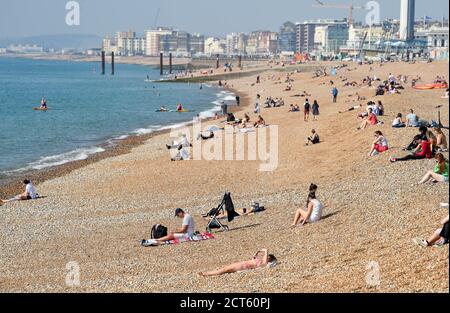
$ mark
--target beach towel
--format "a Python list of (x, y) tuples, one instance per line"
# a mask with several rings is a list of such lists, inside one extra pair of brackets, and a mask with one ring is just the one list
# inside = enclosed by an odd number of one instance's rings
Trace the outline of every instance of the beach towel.
[[(163, 244), (160, 244), (160, 246), (165, 245), (176, 245), (188, 242), (197, 242), (207, 240), (215, 239), (214, 235), (209, 233), (202, 233), (204, 234), (194, 235), (190, 237), (187, 236), (183, 238), (164, 242)], [(151, 240), (147, 240), (143, 239), (141, 243), (141, 246), (145, 247), (149, 247), (154, 246), (154, 240), (150, 239)]]

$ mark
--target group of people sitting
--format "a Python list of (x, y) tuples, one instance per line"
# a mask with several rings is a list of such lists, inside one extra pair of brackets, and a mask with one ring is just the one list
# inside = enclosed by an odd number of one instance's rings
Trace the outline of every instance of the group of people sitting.
[(264, 108), (274, 108), (284, 106), (285, 104), (284, 100), (282, 98), (278, 98), (272, 99), (271, 97), (267, 97), (265, 102), (264, 104)]
[(392, 127), (396, 128), (415, 127), (419, 127), (424, 126), (422, 127), (427, 127), (429, 126), (429, 122), (420, 118), (419, 117), (414, 111), (413, 109), (410, 109), (410, 113), (406, 116), (406, 120), (403, 119), (403, 115), (402, 113), (398, 113), (395, 119), (393, 120)]
[(401, 161), (417, 160), (422, 159), (430, 159), (434, 157), (440, 151), (448, 151), (448, 145), (446, 136), (443, 133), (441, 129), (437, 128), (435, 130), (437, 136), (425, 126), (421, 126), (419, 129), (419, 134), (414, 137), (412, 142), (405, 148), (403, 150), (411, 152), (410, 154), (404, 157), (399, 158), (391, 157), (390, 160), (393, 163)]
[(234, 115), (233, 113), (229, 113), (227, 117), (227, 122), (226, 120), (227, 125), (232, 125), (230, 126), (238, 127), (244, 129), (252, 127), (256, 128), (263, 127), (267, 126), (265, 121), (263, 117), (260, 115), (258, 115), (256, 122), (252, 123), (251, 120), (249, 113), (245, 113), (243, 118), (241, 119), (237, 119)]
[(358, 114), (358, 118), (362, 119), (361, 125), (357, 128), (358, 130), (365, 129), (370, 126), (373, 126), (383, 124), (383, 122), (378, 119), (379, 116), (383, 116), (384, 114), (384, 109), (383, 104), (379, 100), (378, 103), (370, 102), (367, 105), (367, 112), (362, 113)]

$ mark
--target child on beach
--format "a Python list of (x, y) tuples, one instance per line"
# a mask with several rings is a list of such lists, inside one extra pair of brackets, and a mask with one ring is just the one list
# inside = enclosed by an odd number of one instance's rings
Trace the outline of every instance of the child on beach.
[(374, 137), (375, 135), (375, 139), (372, 145), (371, 149), (369, 153), (369, 157), (374, 156), (375, 156), (388, 150), (389, 149), (387, 139), (386, 139), (381, 131), (376, 131)]
[(35, 188), (30, 180), (27, 179), (22, 182), (25, 186), (25, 192), (12, 198), (8, 200), (0, 200), (0, 205), (2, 204), (11, 202), (16, 201), (23, 201), (37, 199), (38, 195)]
[(256, 254), (251, 260), (242, 262), (234, 263), (230, 265), (224, 267), (218, 270), (205, 272), (200, 272), (199, 275), (204, 277), (211, 276), (217, 276), (239, 272), (243, 271), (252, 270), (268, 266), (272, 267), (276, 265), (277, 261), (276, 256), (269, 254), (267, 249), (262, 249), (256, 253)]

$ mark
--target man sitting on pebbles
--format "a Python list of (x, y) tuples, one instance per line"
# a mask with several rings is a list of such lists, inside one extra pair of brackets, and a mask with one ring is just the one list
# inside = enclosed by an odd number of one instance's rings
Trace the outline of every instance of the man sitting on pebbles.
[(152, 243), (154, 246), (163, 245), (165, 242), (178, 239), (188, 238), (193, 236), (195, 232), (195, 225), (194, 220), (190, 214), (186, 213), (182, 209), (178, 208), (175, 212), (175, 216), (181, 219), (183, 219), (182, 226), (178, 231), (172, 232), (166, 236), (158, 239), (154, 239)]
[(22, 182), (25, 186), (25, 192), (12, 198), (8, 200), (0, 200), (0, 205), (2, 204), (11, 202), (16, 201), (22, 201), (35, 199), (39, 198), (35, 188), (31, 182), (31, 181), (27, 179)]

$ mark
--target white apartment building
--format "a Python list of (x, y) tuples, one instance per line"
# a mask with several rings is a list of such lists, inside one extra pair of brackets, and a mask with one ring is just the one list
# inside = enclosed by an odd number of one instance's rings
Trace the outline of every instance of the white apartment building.
[(145, 32), (145, 53), (143, 53), (147, 56), (157, 56), (160, 54), (161, 50), (161, 36), (166, 35), (171, 35), (173, 31), (172, 29), (159, 27), (161, 28), (159, 28), (155, 30), (150, 30)]
[(212, 56), (218, 54), (223, 55), (226, 53), (227, 45), (227, 41), (226, 39), (222, 39), (215, 37), (210, 37), (205, 40), (205, 54), (208, 56)]

